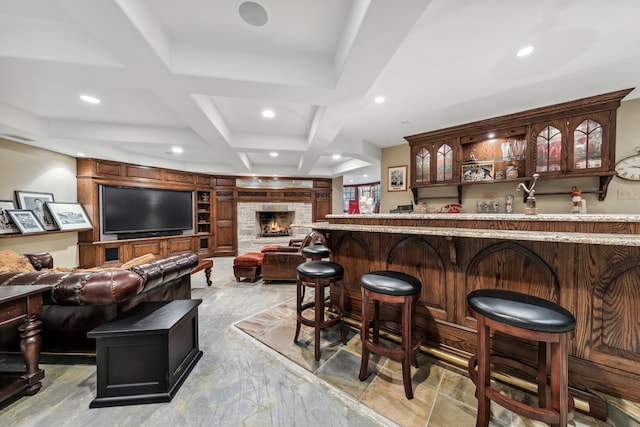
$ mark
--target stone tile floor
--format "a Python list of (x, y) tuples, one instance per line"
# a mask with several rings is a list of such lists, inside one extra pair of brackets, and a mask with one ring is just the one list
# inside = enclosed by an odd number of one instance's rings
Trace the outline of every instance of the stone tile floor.
[[(291, 283), (236, 283), (232, 273), (232, 258), (214, 258), (213, 286), (207, 288), (203, 272), (193, 276), (193, 298), (204, 299), (199, 308), (200, 348), (205, 353), (171, 402), (95, 409), (88, 408), (96, 393), (95, 358), (61, 357), (42, 357), (41, 364), (46, 374), (42, 389), (37, 395), (15, 398), (0, 404), (0, 426), (280, 426), (475, 426), (476, 403), (471, 382), (462, 370), (421, 354), (418, 368), (413, 373), (415, 399), (408, 401), (403, 395), (400, 364), (374, 355), (369, 365), (372, 374), (365, 382), (359, 382), (359, 339), (356, 329), (349, 329), (347, 346), (340, 345), (338, 328), (332, 328), (323, 333), (322, 358), (317, 365), (313, 357), (313, 341), (310, 328), (303, 327), (299, 344), (293, 344), (295, 286)], [(517, 417), (506, 411), (496, 411), (492, 426), (525, 426), (540, 425)], [(608, 424), (577, 413), (571, 426), (637, 425), (625, 422)], [(0, 354), (0, 369), (22, 367), (21, 362), (14, 356)]]
[[(347, 327), (347, 345), (343, 346), (340, 341), (340, 335), (338, 326), (325, 330), (321, 335), (322, 351), (320, 361), (316, 362), (314, 356), (313, 329), (303, 326), (298, 344), (292, 341), (295, 331), (295, 298), (240, 322), (236, 326), (266, 345), (333, 386), (400, 426), (427, 426), (432, 427), (463, 426), (475, 426), (476, 408), (475, 387), (464, 370), (421, 353), (418, 357), (419, 368), (412, 367), (412, 382), (415, 399), (407, 400), (404, 395), (401, 363), (373, 354), (369, 363), (370, 376), (362, 383), (358, 378), (360, 366), (361, 344), (358, 330)], [(492, 426), (545, 426), (546, 424), (525, 419), (492, 403)], [(576, 426), (603, 426), (612, 425), (577, 412), (569, 425)], [(530, 401), (532, 397), (518, 390), (498, 384), (499, 389), (521, 400)]]

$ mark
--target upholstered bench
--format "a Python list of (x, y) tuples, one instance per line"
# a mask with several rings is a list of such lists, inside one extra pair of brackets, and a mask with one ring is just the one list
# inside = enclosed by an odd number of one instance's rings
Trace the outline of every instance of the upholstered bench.
[(261, 267), (264, 254), (262, 253), (247, 253), (242, 255), (235, 257), (233, 261), (234, 276), (238, 282), (244, 277), (248, 278), (253, 283), (258, 279), (261, 274)]
[(198, 264), (191, 272), (192, 275), (203, 270), (205, 275), (207, 285), (210, 287), (212, 283), (211, 278), (211, 272), (213, 265), (213, 261), (210, 259), (200, 259)]

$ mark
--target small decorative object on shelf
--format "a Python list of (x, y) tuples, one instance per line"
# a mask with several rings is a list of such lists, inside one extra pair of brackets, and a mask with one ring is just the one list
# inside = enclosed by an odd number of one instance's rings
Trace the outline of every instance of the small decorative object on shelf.
[(581, 190), (574, 186), (573, 185), (571, 193), (572, 207), (570, 213), (582, 213), (582, 209), (583, 201), (581, 194), (582, 194)]
[(520, 191), (521, 188), (526, 192), (528, 196), (526, 201), (525, 214), (532, 215), (537, 214), (537, 209), (535, 197), (535, 192), (534, 188), (537, 180), (540, 174), (534, 174), (533, 177), (534, 180), (530, 188), (527, 188), (524, 183), (519, 183), (515, 190)]
[(505, 212), (511, 214), (509, 213), (513, 213), (513, 206), (514, 196), (510, 194), (507, 194), (505, 197)]

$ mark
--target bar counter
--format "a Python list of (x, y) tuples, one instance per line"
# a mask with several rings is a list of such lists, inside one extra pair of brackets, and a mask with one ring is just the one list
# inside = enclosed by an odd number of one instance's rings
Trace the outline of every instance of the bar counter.
[[(570, 385), (578, 397), (589, 399), (589, 390), (601, 391), (611, 395), (640, 402), (640, 333), (640, 215), (603, 215), (432, 214), (327, 215), (327, 222), (312, 223), (312, 228), (324, 234), (331, 252), (331, 260), (345, 266), (345, 316), (357, 325), (361, 318), (361, 293), (359, 279), (362, 274), (376, 270), (395, 270), (410, 274), (421, 280), (423, 287), (416, 309), (416, 328), (433, 353), (465, 360), (476, 351), (475, 321), (467, 312), (466, 295), (474, 289), (501, 288), (527, 293), (556, 302), (573, 313), (577, 321), (575, 338), (571, 342), (569, 369)], [(494, 340), (494, 351), (534, 362), (537, 355), (533, 344), (501, 336)], [(387, 308), (383, 315), (399, 317), (399, 311)], [(391, 335), (400, 332), (389, 328)]]

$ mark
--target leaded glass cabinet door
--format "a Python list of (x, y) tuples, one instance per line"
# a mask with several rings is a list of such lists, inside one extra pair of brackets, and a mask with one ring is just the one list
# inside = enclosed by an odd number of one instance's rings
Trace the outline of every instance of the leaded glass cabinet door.
[(447, 182), (453, 180), (453, 167), (454, 153), (452, 147), (446, 143), (439, 146), (436, 153), (436, 182)]
[(415, 156), (415, 184), (427, 184), (431, 182), (431, 152), (424, 147), (420, 147), (418, 151)]
[(537, 134), (535, 139), (536, 153), (536, 162), (535, 173), (561, 172), (562, 167), (562, 156), (563, 146), (562, 141), (563, 139), (561, 130), (551, 124), (542, 128)]
[(571, 149), (569, 153), (568, 172), (577, 173), (583, 173), (591, 171), (607, 170), (609, 165), (609, 142), (608, 144), (609, 115), (608, 111), (587, 116), (574, 117), (568, 121), (569, 135), (571, 142)]

